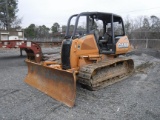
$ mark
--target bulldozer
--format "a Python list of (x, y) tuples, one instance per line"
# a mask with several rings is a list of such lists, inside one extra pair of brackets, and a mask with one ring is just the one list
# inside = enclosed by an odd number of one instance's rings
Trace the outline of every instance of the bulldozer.
[(56, 100), (61, 102), (70, 107), (74, 107), (76, 96), (76, 86), (78, 82), (83, 88), (91, 90), (97, 90), (122, 80), (127, 77), (133, 72), (134, 68), (134, 64), (133, 60), (125, 56), (131, 49), (131, 46), (129, 42), (128, 38), (125, 34), (124, 24), (121, 16), (112, 13), (94, 12), (83, 12), (81, 13), (72, 15), (68, 20), (66, 32), (65, 37), (61, 45), (61, 53), (60, 51), (61, 58), (60, 62), (54, 60), (52, 61), (44, 60), (40, 51), (39, 54), (35, 54), (35, 56), (29, 57), (31, 53), (35, 53), (31, 50), (25, 50), (30, 52), (26, 54), (28, 57), (25, 61), (28, 66), (28, 73), (24, 81), (31, 86), (43, 92)]

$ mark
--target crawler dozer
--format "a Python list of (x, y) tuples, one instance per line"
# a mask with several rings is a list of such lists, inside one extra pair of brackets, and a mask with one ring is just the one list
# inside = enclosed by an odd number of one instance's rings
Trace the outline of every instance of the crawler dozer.
[(132, 59), (125, 57), (125, 54), (131, 50), (131, 47), (128, 38), (125, 34), (124, 26), (122, 18), (118, 15), (110, 13), (94, 12), (81, 12), (83, 13), (73, 15), (69, 18), (66, 31), (65, 38), (62, 43), (61, 48), (61, 58), (60, 62), (56, 60), (49, 61), (43, 59), (42, 54), (36, 54), (29, 57), (33, 52), (29, 49), (28, 58), (25, 60), (28, 66), (28, 73), (25, 79), (25, 82), (30, 85), (45, 93), (55, 99), (65, 104), (70, 107), (74, 106), (76, 95), (76, 83), (79, 82), (81, 86), (86, 88), (90, 90), (97, 90), (99, 89), (115, 83), (125, 78), (131, 74), (134, 68), (134, 63)]

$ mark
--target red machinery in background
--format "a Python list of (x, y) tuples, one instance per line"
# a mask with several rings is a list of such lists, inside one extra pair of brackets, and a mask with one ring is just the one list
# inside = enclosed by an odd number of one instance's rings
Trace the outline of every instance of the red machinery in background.
[(34, 62), (38, 62), (41, 61), (42, 57), (42, 53), (40, 45), (38, 43), (30, 41), (18, 40), (7, 40), (3, 41), (0, 41), (0, 48), (20, 48), (20, 53), (22, 56), (22, 50), (25, 50), (27, 54), (27, 58), (36, 61)]

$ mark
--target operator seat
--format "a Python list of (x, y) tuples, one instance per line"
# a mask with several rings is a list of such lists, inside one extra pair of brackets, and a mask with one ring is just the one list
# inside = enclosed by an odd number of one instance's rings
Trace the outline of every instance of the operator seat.
[(112, 42), (112, 31), (110, 27), (109, 29), (108, 27), (107, 32), (104, 33), (103, 39), (100, 39), (99, 42), (98, 42), (101, 49), (107, 49), (108, 44), (111, 44)]

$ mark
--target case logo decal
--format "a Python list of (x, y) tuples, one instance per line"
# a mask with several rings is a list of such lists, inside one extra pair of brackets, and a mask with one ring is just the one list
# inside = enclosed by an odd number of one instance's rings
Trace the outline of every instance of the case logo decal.
[(118, 48), (128, 48), (129, 44), (127, 43), (118, 43)]

